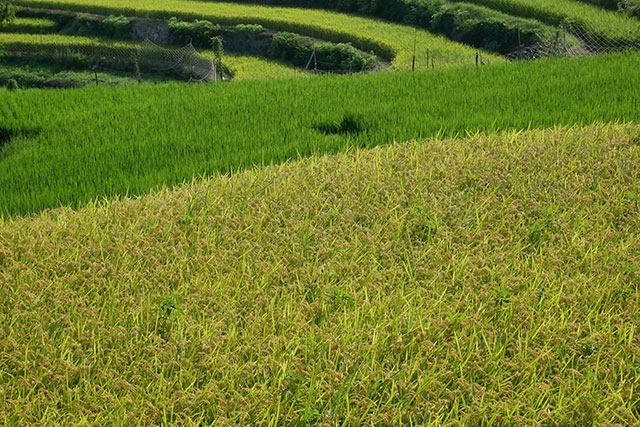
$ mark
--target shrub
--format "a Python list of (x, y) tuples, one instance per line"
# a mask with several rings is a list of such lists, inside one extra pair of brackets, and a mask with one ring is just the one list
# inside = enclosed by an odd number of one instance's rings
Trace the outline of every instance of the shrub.
[(623, 0), (619, 1), (617, 5), (619, 10), (633, 17), (640, 18), (640, 0)]
[(127, 17), (121, 16), (115, 17), (117, 16), (110, 15), (101, 22), (100, 29), (100, 33), (107, 36), (122, 39), (129, 38), (131, 29), (132, 20)]
[(19, 86), (17, 81), (13, 78), (12, 78), (7, 81), (6, 88), (11, 91), (19, 89)]
[(326, 42), (314, 43), (313, 39), (295, 34), (286, 32), (279, 32), (274, 35), (268, 54), (270, 58), (282, 60), (290, 62), (294, 65), (301, 67), (306, 66), (313, 52), (315, 44), (316, 58), (319, 70), (340, 72), (370, 70), (376, 65), (376, 57), (358, 50), (351, 45), (342, 43), (336, 44)]
[(521, 45), (528, 46), (535, 45), (545, 41), (552, 40), (555, 36), (553, 29), (531, 20), (514, 17), (486, 8), (469, 4), (454, 4), (444, 7), (432, 17), (431, 30), (445, 35), (449, 38), (475, 47), (502, 54), (506, 54), (516, 51)]
[(209, 21), (203, 20), (196, 20), (192, 23), (181, 21), (173, 16), (168, 22), (170, 34), (180, 42), (186, 44), (191, 43), (195, 46), (204, 47), (209, 47), (211, 39), (215, 36), (220, 33), (221, 29), (220, 25), (215, 25)]
[(304, 66), (308, 60), (313, 50), (313, 40), (310, 38), (287, 32), (280, 32), (275, 34), (268, 52), (268, 56), (271, 58), (290, 62), (298, 66)]
[(256, 24), (239, 24), (234, 27), (235, 31), (246, 33), (252, 33), (256, 34), (264, 32), (264, 27), (263, 29), (262, 25)]
[(6, 1), (2, 1), (0, 4), (0, 24), (12, 21), (15, 17), (15, 8), (11, 2)]

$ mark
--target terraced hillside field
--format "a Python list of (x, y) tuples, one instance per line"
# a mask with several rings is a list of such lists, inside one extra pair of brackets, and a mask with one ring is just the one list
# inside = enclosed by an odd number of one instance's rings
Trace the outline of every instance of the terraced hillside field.
[(636, 424), (640, 421), (639, 368), (640, 241), (639, 230), (640, 127), (630, 124), (477, 135), (457, 140), (428, 140), (311, 159), (159, 191), (139, 199), (93, 203), (79, 210), (60, 209), (35, 217), (0, 222), (0, 325), (0, 421), (5, 425), (160, 425), (497, 425)]
[(0, 133), (0, 425), (359, 426), (640, 425), (640, 108), (640, 56), (633, 38), (588, 25), (588, 19), (635, 24), (632, 0), (618, 12), (599, 0), (595, 6), (576, 1), (528, 3), (524, 0), (470, 2), (341, 0), (273, 0), (235, 3), (189, 1), (15, 0), (17, 19), (0, 25)]

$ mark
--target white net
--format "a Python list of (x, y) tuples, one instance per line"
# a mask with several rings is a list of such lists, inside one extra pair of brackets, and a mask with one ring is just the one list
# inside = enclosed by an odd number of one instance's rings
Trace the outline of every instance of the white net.
[(532, 46), (522, 46), (517, 50), (506, 56), (511, 60), (530, 59), (534, 59), (555, 56), (564, 56), (571, 57), (586, 56), (609, 52), (632, 50), (640, 50), (640, 33), (630, 31), (626, 34), (622, 34), (618, 31), (614, 34), (609, 35), (590, 31), (579, 25), (564, 24), (558, 31), (556, 39)]
[(110, 69), (117, 70), (129, 69), (138, 72), (171, 74), (179, 78), (191, 81), (202, 81), (206, 82), (216, 80), (216, 65), (212, 59), (199, 54), (191, 44), (177, 49), (164, 48), (147, 40), (140, 45), (71, 44), (41, 43), (12, 43), (4, 46), (5, 51), (20, 54), (40, 54), (53, 55), (59, 57), (68, 57), (81, 56), (87, 58), (94, 64), (99, 64), (99, 68), (106, 71)]
[(157, 45), (147, 40), (137, 49), (136, 55), (141, 67), (144, 66), (153, 71), (160, 72), (170, 72), (174, 71), (182, 75), (189, 76), (191, 81), (211, 81), (216, 79), (216, 68), (213, 60), (199, 54), (191, 44), (178, 49), (168, 49)]

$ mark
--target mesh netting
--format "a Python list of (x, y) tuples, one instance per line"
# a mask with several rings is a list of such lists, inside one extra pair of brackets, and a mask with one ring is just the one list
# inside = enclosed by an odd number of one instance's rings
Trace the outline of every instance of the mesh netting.
[(5, 46), (5, 50), (16, 53), (56, 55), (62, 57), (69, 57), (77, 55), (90, 58), (93, 63), (100, 64), (102, 69), (112, 69), (132, 68), (154, 73), (169, 73), (195, 81), (211, 81), (216, 79), (216, 67), (213, 60), (199, 54), (191, 44), (178, 49), (170, 49), (159, 46), (147, 40), (138, 46), (130, 45), (75, 44), (39, 43), (41, 44), (23, 43), (17, 42)]
[(215, 63), (210, 59), (199, 54), (191, 44), (179, 49), (166, 49), (147, 40), (137, 50), (137, 59), (141, 67), (145, 66), (147, 68), (159, 72), (176, 71), (184, 75), (188, 75), (192, 81), (208, 81), (215, 80), (216, 74), (216, 70)]
[(610, 35), (590, 31), (584, 27), (578, 25), (564, 24), (558, 31), (557, 39), (532, 46), (523, 46), (506, 57), (512, 60), (527, 59), (534, 59), (555, 56), (562, 56), (573, 57), (593, 55), (602, 53), (631, 50), (640, 50), (640, 33), (636, 32), (630, 32), (621, 35), (619, 31), (614, 35)]

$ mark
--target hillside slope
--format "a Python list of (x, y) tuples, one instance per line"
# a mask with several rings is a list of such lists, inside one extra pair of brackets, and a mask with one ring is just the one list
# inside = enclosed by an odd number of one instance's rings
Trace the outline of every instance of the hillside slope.
[(311, 423), (322, 425), (478, 425), (482, 423), (532, 425), (640, 423), (640, 316), (640, 236), (640, 126), (627, 124), (471, 136), (462, 140), (428, 141), (315, 158), (203, 181), (139, 198), (94, 204), (79, 210), (59, 209), (35, 217), (0, 221), (0, 424), (138, 425), (288, 425)]

